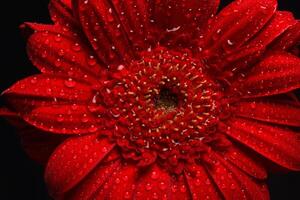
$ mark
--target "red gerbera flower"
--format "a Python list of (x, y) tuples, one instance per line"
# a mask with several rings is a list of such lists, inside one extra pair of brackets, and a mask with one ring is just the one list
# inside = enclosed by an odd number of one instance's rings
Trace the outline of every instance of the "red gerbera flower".
[(123, 0), (51, 0), (50, 12), (55, 25), (25, 23), (22, 27), (28, 35), (28, 54), (33, 63), (42, 73), (20, 81), (3, 93), (2, 97), (7, 101), (7, 108), (1, 110), (1, 114), (11, 120), (19, 127), (27, 151), (35, 159), (46, 164), (45, 179), (52, 197), (60, 199), (269, 199), (268, 191), (264, 182), (268, 171), (276, 169), (300, 170), (300, 140), (295, 128), (300, 127), (300, 105), (289, 95), (292, 90), (300, 88), (300, 59), (291, 53), (300, 42), (300, 23), (288, 12), (276, 11), (277, 0), (236, 0), (215, 16), (220, 0)]

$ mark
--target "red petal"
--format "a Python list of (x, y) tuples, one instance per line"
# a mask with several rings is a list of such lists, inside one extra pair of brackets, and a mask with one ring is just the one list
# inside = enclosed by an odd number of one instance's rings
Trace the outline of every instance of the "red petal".
[(69, 191), (67, 195), (65, 195), (65, 199), (74, 200), (87, 200), (92, 198), (92, 197), (97, 191), (100, 188), (104, 185), (104, 183), (110, 180), (112, 174), (118, 172), (120, 168), (120, 161), (114, 161), (106, 164), (102, 163), (101, 164), (101, 165), (96, 167), (84, 180), (79, 183), (76, 187)]
[(169, 199), (171, 180), (170, 174), (166, 171), (157, 166), (154, 166), (149, 170), (140, 175), (137, 181), (135, 193), (133, 199), (140, 200), (144, 200), (148, 198), (161, 199)]
[(188, 185), (186, 179), (184, 175), (179, 175), (172, 179), (171, 186), (171, 190), (169, 199), (173, 199), (188, 200), (192, 199), (191, 194), (187, 185)]
[(22, 80), (18, 82), (2, 94), (7, 100), (9, 105), (13, 108), (19, 112), (25, 112), (34, 108), (34, 107), (41, 106), (56, 104), (67, 103), (81, 103), (86, 102), (92, 99), (93, 95), (91, 89), (88, 85), (76, 81), (71, 79), (64, 79), (66, 78), (50, 75), (35, 75)]
[(39, 68), (41, 72), (45, 73), (58, 75), (62, 75), (87, 81), (94, 83), (102, 77), (104, 73), (104, 68), (100, 66), (92, 50), (85, 43), (81, 37), (79, 33), (67, 33), (63, 31), (60, 27), (56, 26), (52, 26), (43, 27), (30, 24), (27, 23), (28, 26), (35, 29), (36, 33), (32, 34), (28, 41), (27, 50), (29, 57), (34, 65)]
[[(200, 33), (207, 24), (209, 19), (215, 14), (219, 6), (220, 0), (159, 0), (152, 4), (154, 4), (152, 9), (154, 24), (161, 28), (161, 32), (166, 34), (163, 44), (167, 45), (171, 45), (172, 40), (176, 40), (185, 39), (182, 43), (187, 42), (188, 44), (192, 40), (198, 37)], [(181, 45), (186, 45), (185, 43)]]
[(35, 109), (31, 112), (23, 116), (25, 121), (38, 128), (52, 133), (65, 134), (87, 134), (96, 132), (102, 127), (103, 119), (98, 118), (95, 115), (91, 114), (86, 105), (63, 105), (62, 106), (58, 106), (40, 107)]
[(75, 3), (77, 4), (75, 12), (78, 13), (80, 21), (82, 28), (89, 40), (97, 54), (100, 60), (109, 66), (113, 65), (117, 65), (127, 60), (131, 60), (133, 54), (132, 47), (129, 41), (125, 31), (121, 23), (118, 15), (115, 10), (110, 1), (106, 0), (79, 0)]
[(293, 170), (300, 170), (300, 140), (299, 135), (295, 132), (285, 129), (267, 125), (252, 121), (240, 118), (234, 118), (226, 123), (228, 127), (226, 131), (226, 134), (257, 152), (266, 158), (285, 168)]
[(45, 165), (47, 162), (50, 156), (57, 146), (67, 138), (65, 136), (49, 134), (48, 132), (41, 131), (31, 126), (25, 122), (21, 117), (14, 113), (6, 109), (0, 109), (0, 116), (4, 116), (13, 126), (17, 128), (20, 137), (21, 143), (25, 151), (29, 157), (40, 164)]
[(100, 163), (107, 154), (114, 148), (114, 144), (109, 143), (107, 139), (98, 139), (96, 135), (90, 135), (86, 136), (74, 137), (67, 140), (61, 145), (57, 149), (52, 155), (48, 163), (45, 173), (45, 179), (52, 195), (61, 194), (69, 190), (81, 181), (90, 172), (94, 169), (96, 165)]
[[(288, 12), (283, 12), (278, 11), (274, 15), (272, 19), (266, 24), (262, 30), (243, 46), (228, 54), (224, 57), (217, 54), (210, 56), (209, 65), (214, 69), (220, 69), (220, 80), (224, 79), (228, 82), (232, 82), (238, 78), (237, 76), (246, 71), (249, 67), (258, 62), (262, 55), (265, 51), (266, 46), (272, 42), (286, 30), (297, 22), (293, 17), (292, 13)], [(215, 70), (211, 73), (213, 73), (215, 77)]]
[(73, 27), (77, 27), (77, 23), (73, 15), (72, 7), (71, 2), (73, 0), (51, 0), (49, 4), (49, 11), (52, 19), (54, 23), (67, 27), (65, 28)]
[(30, 158), (39, 163), (43, 165), (45, 165), (47, 162), (50, 156), (60, 143), (61, 144), (66, 138), (66, 137), (59, 135), (54, 135), (46, 132), (40, 131), (36, 129), (31, 127), (31, 128), (20, 130), (17, 132), (20, 134), (22, 147), (23, 147), (25, 151), (29, 156)]
[(5, 117), (10, 118), (8, 117), (13, 117), (14, 118), (19, 116), (15, 113), (6, 108), (4, 108), (0, 107), (0, 115), (1, 117)]
[(260, 100), (256, 101), (239, 102), (236, 106), (235, 114), (246, 118), (250, 118), (262, 121), (268, 122), (285, 125), (294, 126), (300, 127), (300, 106), (299, 106), (292, 104), (288, 104), (287, 102), (271, 101), (263, 101)]
[[(209, 18), (216, 13), (220, 2), (219, 0), (188, 0), (190, 1), (182, 0), (167, 0), (165, 1), (159, 0), (155, 2), (154, 9), (154, 17), (155, 22), (158, 26), (162, 27), (163, 30), (167, 29), (171, 29), (175, 27), (180, 27), (186, 32), (198, 30), (204, 25), (206, 25)], [(185, 29), (188, 27), (190, 29)]]
[(150, 15), (151, 5), (152, 3), (147, 0), (130, 0), (126, 1), (120, 0), (112, 0), (112, 3), (115, 9), (116, 15), (119, 17), (122, 27), (126, 33), (130, 42), (136, 51), (144, 50), (156, 44), (158, 38), (155, 36), (155, 32), (157, 31), (151, 22)]
[(186, 173), (186, 177), (190, 191), (192, 195), (193, 199), (206, 199), (217, 200), (221, 199), (219, 192), (209, 176), (208, 175), (206, 169), (199, 165), (195, 165), (192, 167), (196, 174), (194, 175), (190, 175)]
[(272, 19), (266, 25), (249, 43), (252, 45), (260, 45), (267, 46), (290, 27), (296, 24), (297, 22), (294, 18), (292, 13), (290, 12), (283, 12), (279, 11), (274, 14), (274, 15)]
[(255, 160), (255, 158), (252, 158), (250, 153), (249, 153), (238, 147), (232, 144), (232, 145), (227, 151), (222, 154), (222, 157), (224, 157), (224, 159), (228, 160), (234, 164), (236, 166), (251, 176), (258, 179), (266, 179), (267, 177), (267, 173), (265, 169), (262, 165), (262, 164)]
[(277, 0), (265, 0), (261, 1), (253, 0), (238, 0), (240, 1), (235, 1), (225, 8), (210, 22), (210, 26), (207, 28), (208, 32), (204, 34), (203, 43), (199, 46), (207, 51), (208, 57), (213, 55), (231, 52), (242, 46), (244, 44), (256, 34), (269, 20), (273, 15), (276, 9), (277, 5)]
[(246, 78), (236, 82), (231, 86), (231, 91), (244, 98), (252, 97), (267, 96), (288, 92), (292, 90), (296, 89), (300, 87), (300, 60), (298, 57), (285, 53), (270, 56), (265, 59), (260, 63), (253, 68)]
[(226, 199), (245, 199), (265, 200), (269, 199), (268, 191), (265, 184), (261, 184), (257, 183), (252, 179), (229, 163), (225, 161), (222, 157), (215, 154), (212, 154), (210, 159), (214, 162), (214, 166), (208, 168), (215, 182)]
[(260, 45), (254, 46), (251, 47), (247, 45), (240, 48), (233, 52), (228, 54), (225, 59), (217, 55), (216, 54), (214, 59), (208, 63), (211, 68), (209, 72), (210, 72), (211, 76), (216, 76), (216, 72), (217, 73), (219, 74), (217, 75), (219, 80), (224, 81), (224, 79), (227, 84), (230, 84), (241, 77), (239, 76), (243, 75), (243, 72), (249, 69), (252, 65), (257, 63), (261, 58), (261, 57), (265, 51), (264, 46)]
[(271, 50), (288, 50), (293, 47), (299, 44), (300, 40), (300, 21), (298, 21), (298, 23), (291, 27), (280, 36), (277, 40), (272, 43)]
[(98, 200), (109, 199), (118, 200), (129, 199), (133, 199), (133, 195), (135, 182), (137, 177), (138, 168), (136, 166), (132, 165), (123, 165), (120, 170), (113, 173), (112, 175), (109, 179), (98, 192), (94, 195), (92, 199)]

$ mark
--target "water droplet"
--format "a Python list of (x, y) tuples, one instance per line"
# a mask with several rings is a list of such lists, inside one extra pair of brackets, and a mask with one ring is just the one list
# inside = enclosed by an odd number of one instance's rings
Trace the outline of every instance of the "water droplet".
[(89, 56), (88, 61), (88, 65), (92, 66), (96, 65), (97, 61), (96, 63), (96, 60), (94, 56)]
[(55, 41), (58, 42), (60, 42), (62, 38), (61, 35), (62, 34), (57, 34), (55, 37)]
[(75, 80), (74, 82), (72, 78), (69, 78), (69, 79), (65, 81), (65, 86), (69, 88), (74, 88), (76, 84)]
[(115, 181), (118, 185), (120, 183), (120, 179), (118, 178), (117, 177)]
[(201, 183), (200, 179), (196, 179), (195, 185), (199, 186)]
[(62, 114), (59, 114), (57, 118), (58, 123), (59, 122), (61, 122), (65, 119), (64, 118)]
[(76, 52), (82, 51), (81, 50), (81, 48), (79, 44), (77, 43), (76, 42), (73, 46), (73, 50)]
[(151, 174), (151, 178), (155, 180), (156, 179), (158, 178), (158, 175), (156, 171), (153, 171)]
[(149, 183), (147, 183), (146, 186), (146, 190), (148, 191), (152, 189), (152, 185)]
[(62, 63), (60, 59), (57, 59), (54, 64), (56, 67), (60, 67)]
[(102, 150), (103, 153), (106, 153), (108, 151), (107, 147), (103, 147)]
[(180, 191), (184, 193), (185, 191), (186, 193), (186, 189), (185, 185), (183, 185), (180, 187)]
[(33, 84), (37, 83), (37, 77), (34, 77), (29, 81)]
[(131, 197), (129, 192), (125, 192), (124, 198), (126, 199), (130, 199)]
[(123, 178), (124, 181), (128, 181), (128, 176), (126, 174)]
[(119, 65), (117, 69), (120, 71), (124, 69), (126, 67), (123, 65)]
[(87, 123), (89, 121), (89, 117), (88, 119), (87, 114), (84, 114), (81, 120), (83, 123)]
[(98, 129), (95, 125), (91, 125), (89, 129), (89, 132), (93, 133), (97, 131)]
[(66, 52), (62, 49), (60, 49), (58, 53), (60, 55), (58, 56), (63, 56), (65, 53)]
[(159, 187), (161, 190), (165, 190), (167, 187), (165, 183), (166, 182), (160, 182)]

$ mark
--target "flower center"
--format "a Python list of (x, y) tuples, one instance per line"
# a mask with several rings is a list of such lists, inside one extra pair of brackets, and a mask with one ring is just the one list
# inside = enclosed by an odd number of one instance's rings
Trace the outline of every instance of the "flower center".
[(177, 94), (172, 92), (172, 90), (168, 88), (163, 88), (159, 90), (161, 91), (160, 92), (155, 101), (155, 105), (157, 109), (165, 109), (165, 111), (169, 111), (175, 109), (178, 105), (178, 99), (179, 101)]
[[(203, 65), (200, 61), (194, 59), (187, 53), (180, 53), (160, 48), (155, 50), (142, 53), (141, 60), (132, 62), (129, 66), (120, 65), (117, 71), (111, 74), (111, 78), (103, 83), (103, 86), (97, 92), (92, 101), (96, 108), (93, 112), (105, 119), (104, 131), (111, 139), (116, 141), (122, 152), (124, 158), (133, 160), (139, 162), (140, 166), (148, 165), (156, 161), (169, 166), (173, 171), (177, 172), (181, 171), (181, 163), (187, 162), (191, 158), (196, 159), (211, 147), (211, 142), (217, 140), (216, 133), (216, 128), (218, 120), (219, 102), (220, 95), (218, 86), (202, 71)], [(100, 104), (96, 99), (101, 99)]]

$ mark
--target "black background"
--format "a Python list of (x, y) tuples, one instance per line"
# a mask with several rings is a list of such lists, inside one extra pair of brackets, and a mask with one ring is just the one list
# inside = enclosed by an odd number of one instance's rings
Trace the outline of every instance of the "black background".
[[(28, 60), (25, 50), (25, 42), (19, 31), (18, 27), (22, 22), (26, 21), (46, 23), (50, 22), (47, 8), (48, 0), (20, 0), (16, 1), (5, 0), (0, 3), (1, 13), (0, 23), (1, 29), (1, 41), (0, 45), (1, 51), (0, 82), (0, 92), (4, 90), (18, 80), (37, 72), (37, 71)], [(21, 148), (18, 138), (13, 128), (6, 123), (3, 119), (0, 119), (0, 165), (2, 169), (0, 171), (0, 199), (5, 199), (13, 200), (17, 199), (40, 200), (49, 199), (43, 180), (43, 175), (41, 167), (37, 165), (27, 157)], [(300, 173), (293, 173), (278, 175), (271, 175), (268, 181), (271, 195), (271, 199), (275, 200), (280, 199), (300, 199)], [(300, 19), (300, 4), (299, 0), (279, 0), (280, 10), (291, 10), (297, 18)], [(230, 0), (223, 1), (222, 6), (226, 5)]]

